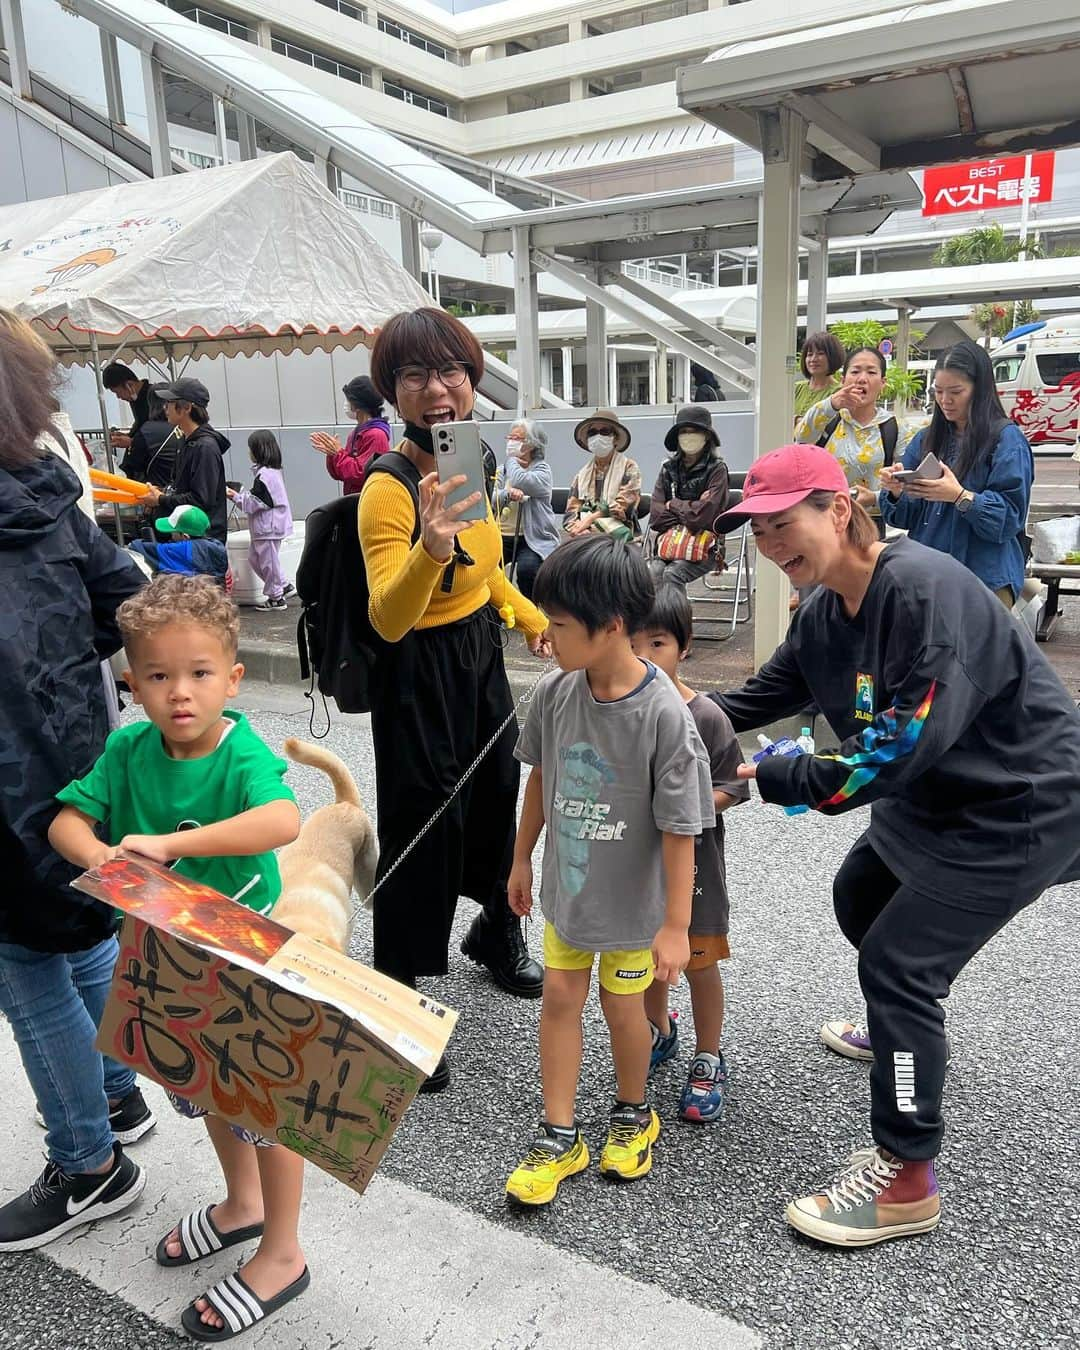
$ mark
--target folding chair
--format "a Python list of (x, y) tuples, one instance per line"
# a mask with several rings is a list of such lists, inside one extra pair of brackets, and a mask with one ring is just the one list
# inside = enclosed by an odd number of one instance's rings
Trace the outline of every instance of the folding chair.
[[(754, 566), (751, 554), (749, 522), (748, 518), (738, 529), (726, 535), (725, 566), (707, 573), (701, 580), (708, 594), (690, 594), (696, 636), (708, 640), (727, 640), (734, 636), (737, 626), (750, 621), (753, 616)], [(741, 503), (745, 473), (729, 474), (729, 507)], [(699, 631), (698, 622), (722, 625), (718, 633)], [(733, 558), (726, 552), (733, 544), (736, 550)]]

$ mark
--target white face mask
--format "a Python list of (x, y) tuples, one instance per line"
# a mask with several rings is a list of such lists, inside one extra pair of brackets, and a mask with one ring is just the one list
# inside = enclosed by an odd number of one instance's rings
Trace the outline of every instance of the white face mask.
[(508, 455), (518, 457), (522, 457), (529, 452), (524, 442), (519, 440), (511, 439), (506, 442), (506, 450)]
[(350, 405), (346, 403), (343, 408), (344, 414), (345, 421), (354, 421), (356, 418), (357, 410)]
[(610, 453), (614, 447), (614, 434), (594, 434), (587, 437), (587, 449), (595, 455), (604, 456)]
[(705, 448), (707, 438), (704, 432), (692, 431), (681, 431), (678, 435), (678, 444), (680, 451), (691, 455), (699, 453)]

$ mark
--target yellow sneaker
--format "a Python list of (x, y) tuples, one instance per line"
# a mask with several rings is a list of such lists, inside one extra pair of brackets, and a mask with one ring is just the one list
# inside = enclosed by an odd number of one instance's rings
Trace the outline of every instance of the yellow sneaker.
[(634, 1180), (648, 1173), (652, 1165), (652, 1145), (660, 1134), (660, 1119), (654, 1110), (639, 1111), (630, 1106), (617, 1106), (611, 1111), (608, 1137), (601, 1156), (600, 1171), (602, 1175), (615, 1180)]
[(527, 1156), (508, 1178), (505, 1189), (508, 1196), (522, 1204), (536, 1206), (548, 1204), (553, 1200), (561, 1181), (586, 1169), (590, 1160), (588, 1150), (579, 1129), (571, 1142), (561, 1138), (542, 1121)]

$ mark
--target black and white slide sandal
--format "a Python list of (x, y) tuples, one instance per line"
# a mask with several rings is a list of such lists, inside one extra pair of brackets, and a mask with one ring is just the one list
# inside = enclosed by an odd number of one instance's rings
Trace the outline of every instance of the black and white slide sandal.
[(184, 1216), (176, 1226), (181, 1247), (181, 1254), (173, 1258), (166, 1249), (169, 1233), (159, 1241), (155, 1254), (156, 1263), (164, 1267), (175, 1267), (186, 1266), (213, 1255), (222, 1250), (261, 1237), (263, 1233), (262, 1222), (224, 1233), (218, 1229), (211, 1215), (214, 1206), (207, 1206)]
[(230, 1275), (210, 1288), (201, 1296), (226, 1324), (222, 1327), (212, 1327), (202, 1321), (202, 1315), (193, 1302), (185, 1309), (181, 1317), (181, 1325), (192, 1338), (205, 1342), (221, 1342), (229, 1340), (256, 1325), (304, 1292), (310, 1284), (310, 1274), (306, 1265), (301, 1275), (277, 1295), (265, 1301), (256, 1295), (238, 1273)]

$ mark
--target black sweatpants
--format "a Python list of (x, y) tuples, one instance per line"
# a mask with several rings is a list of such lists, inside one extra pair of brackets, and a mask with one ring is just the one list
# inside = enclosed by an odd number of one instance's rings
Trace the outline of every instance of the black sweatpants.
[[(371, 713), (378, 789), (379, 880), (451, 792), (463, 773), (514, 706), (503, 663), (501, 628), (488, 607), (455, 624), (411, 632), (380, 657)], [(507, 910), (506, 888), (515, 836), (519, 765), (513, 754), (518, 734), (513, 721), (442, 816), (374, 897), (374, 965), (380, 971), (410, 983), (416, 976), (446, 974), (449, 936), (459, 895), (466, 895), (501, 915)]]
[(874, 1141), (904, 1160), (922, 1160), (935, 1157), (940, 1150), (944, 1129), (941, 1111), (946, 1059), (943, 1009), (940, 1004), (963, 967), (1015, 914), (1038, 896), (1026, 895), (1005, 912), (985, 913), (960, 908), (902, 885), (864, 835), (851, 849), (833, 883), (834, 908), (841, 930), (858, 952), (858, 973), (867, 1008), (867, 1023), (874, 1052), (871, 1074), (871, 1124)]

